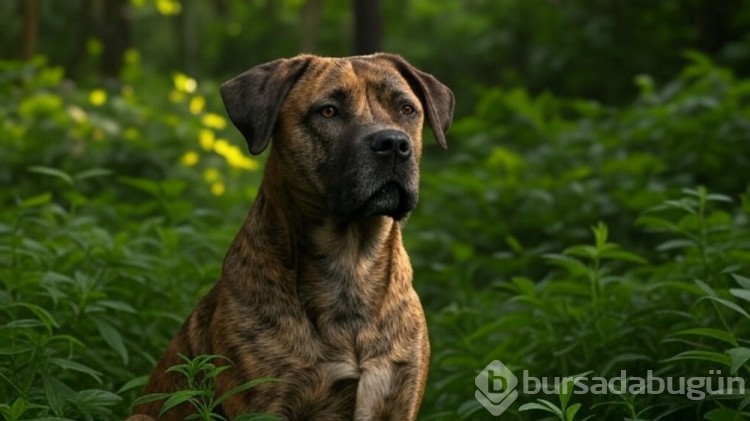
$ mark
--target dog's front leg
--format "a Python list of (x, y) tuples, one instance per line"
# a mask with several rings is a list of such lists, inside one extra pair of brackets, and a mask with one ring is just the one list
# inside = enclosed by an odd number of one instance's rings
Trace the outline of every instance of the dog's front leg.
[(392, 361), (386, 357), (363, 362), (357, 391), (355, 415), (354, 420), (359, 421), (388, 420), (415, 420), (421, 397), (418, 361), (412, 361), (405, 363)]

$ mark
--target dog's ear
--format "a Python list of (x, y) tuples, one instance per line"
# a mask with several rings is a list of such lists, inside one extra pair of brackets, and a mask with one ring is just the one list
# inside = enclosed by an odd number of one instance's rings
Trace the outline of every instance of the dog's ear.
[(426, 111), (427, 121), (431, 128), (437, 143), (444, 149), (448, 148), (445, 136), (452, 123), (455, 101), (453, 92), (433, 76), (417, 69), (400, 56), (392, 54), (381, 53), (377, 55), (391, 61), (402, 75), (406, 78), (412, 89), (417, 95)]
[(310, 56), (302, 56), (289, 59), (280, 59), (254, 67), (221, 85), (220, 92), (229, 117), (236, 127), (246, 139), (250, 152), (255, 155), (260, 154), (269, 144), (274, 126), (282, 103), (292, 87), (305, 71), (310, 61)]

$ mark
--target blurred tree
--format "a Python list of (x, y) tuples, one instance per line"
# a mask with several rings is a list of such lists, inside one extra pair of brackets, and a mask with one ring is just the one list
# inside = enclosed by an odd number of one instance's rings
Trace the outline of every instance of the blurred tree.
[(23, 32), (21, 44), (21, 55), (22, 59), (27, 60), (33, 57), (36, 52), (37, 39), (38, 35), (39, 17), (39, 0), (25, 0), (23, 4)]
[(317, 50), (317, 44), (318, 30), (320, 22), (321, 10), (324, 4), (324, 0), (307, 0), (303, 6), (301, 19), (303, 28), (301, 45), (299, 51), (313, 53)]
[(91, 16), (93, 5), (93, 0), (82, 0), (78, 8), (78, 23), (73, 30), (75, 31), (73, 52), (66, 61), (66, 67), (69, 75), (74, 76), (79, 75), (83, 63), (86, 59), (87, 53), (87, 41), (93, 37), (93, 24)]
[(199, 49), (198, 49), (200, 25), (198, 23), (196, 6), (196, 2), (192, 1), (186, 1), (182, 3), (182, 11), (174, 20), (176, 27), (179, 40), (180, 60), (182, 69), (187, 73), (194, 75), (198, 73)]
[(354, 0), (354, 54), (370, 54), (381, 50), (382, 19), (381, 14), (380, 0)]
[(131, 38), (129, 4), (129, 0), (99, 0), (103, 2), (103, 15), (99, 17), (99, 24), (100, 34), (103, 45), (103, 52), (100, 64), (100, 68), (101, 74), (108, 77), (117, 78), (124, 61), (124, 54), (131, 45)]
[(700, 0), (695, 3), (688, 3), (686, 6), (687, 12), (690, 16), (690, 21), (695, 22), (699, 29), (699, 38), (703, 50), (711, 55), (719, 54), (726, 45), (732, 42), (738, 41), (741, 37), (741, 33), (736, 26), (732, 26), (733, 16), (737, 11), (742, 9), (741, 0)]
[(741, 74), (750, 71), (750, 4), (741, 0), (564, 0), (462, 0), (387, 2), (376, 0), (209, 0), (80, 0), (58, 1), (20, 0), (0, 2), (0, 56), (5, 58), (43, 54), (51, 63), (66, 66), (66, 76), (84, 84), (96, 82), (99, 75), (118, 76), (127, 48), (135, 48), (148, 70), (162, 74), (180, 70), (197, 77), (226, 78), (258, 63), (304, 51), (328, 55), (364, 54), (382, 50), (399, 53), (439, 76), (455, 90), (459, 99), (459, 113), (470, 112), (479, 92), (490, 86), (523, 86), (533, 93), (549, 91), (559, 95), (589, 98), (612, 104), (626, 103), (638, 93), (633, 81), (638, 74), (650, 74), (657, 82), (669, 80), (685, 63), (685, 50), (701, 50)]

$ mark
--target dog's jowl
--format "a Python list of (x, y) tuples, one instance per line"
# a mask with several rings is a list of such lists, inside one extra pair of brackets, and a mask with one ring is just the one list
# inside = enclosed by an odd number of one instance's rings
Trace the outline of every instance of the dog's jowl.
[[(245, 413), (271, 413), (282, 419), (343, 420), (415, 420), (427, 378), (429, 345), (423, 309), (412, 285), (412, 271), (401, 237), (401, 224), (417, 203), (423, 124), (428, 123), (442, 148), (453, 115), (453, 93), (432, 76), (417, 69), (398, 56), (387, 53), (345, 58), (327, 58), (305, 55), (258, 65), (224, 84), (220, 89), (229, 117), (247, 141), (251, 153), (258, 154), (271, 146), (258, 196), (225, 257), (220, 280), (200, 302), (164, 352), (144, 393), (173, 392), (187, 387), (183, 375), (165, 370), (182, 362), (180, 354), (190, 357), (207, 354), (224, 356), (233, 364), (216, 379), (217, 396), (254, 378), (271, 377), (278, 379), (231, 396), (215, 410), (229, 418)], [(133, 419), (184, 420), (194, 409), (186, 403), (159, 416), (162, 400), (135, 407)]]

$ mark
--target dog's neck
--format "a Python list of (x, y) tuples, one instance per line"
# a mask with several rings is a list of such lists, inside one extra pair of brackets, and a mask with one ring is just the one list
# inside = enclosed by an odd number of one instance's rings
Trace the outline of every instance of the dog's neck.
[[(227, 256), (227, 259), (252, 257), (258, 260), (247, 265), (224, 265), (231, 267), (247, 267), (251, 272), (254, 265), (263, 265), (265, 261), (280, 261), (289, 270), (288, 275), (280, 278), (295, 282), (283, 288), (293, 288), (304, 306), (324, 318), (365, 318), (368, 313), (376, 310), (389, 290), (411, 287), (410, 265), (401, 240), (400, 224), (387, 216), (373, 216), (356, 220), (345, 220), (328, 215), (321, 199), (283, 183), (284, 175), (272, 173), (281, 170), (272, 160), (268, 161), (265, 176), (244, 228), (237, 236), (233, 250), (240, 250), (245, 256)], [(337, 315), (333, 309), (343, 307), (336, 301), (342, 299), (353, 300), (363, 314)], [(235, 275), (224, 279), (243, 279)]]

